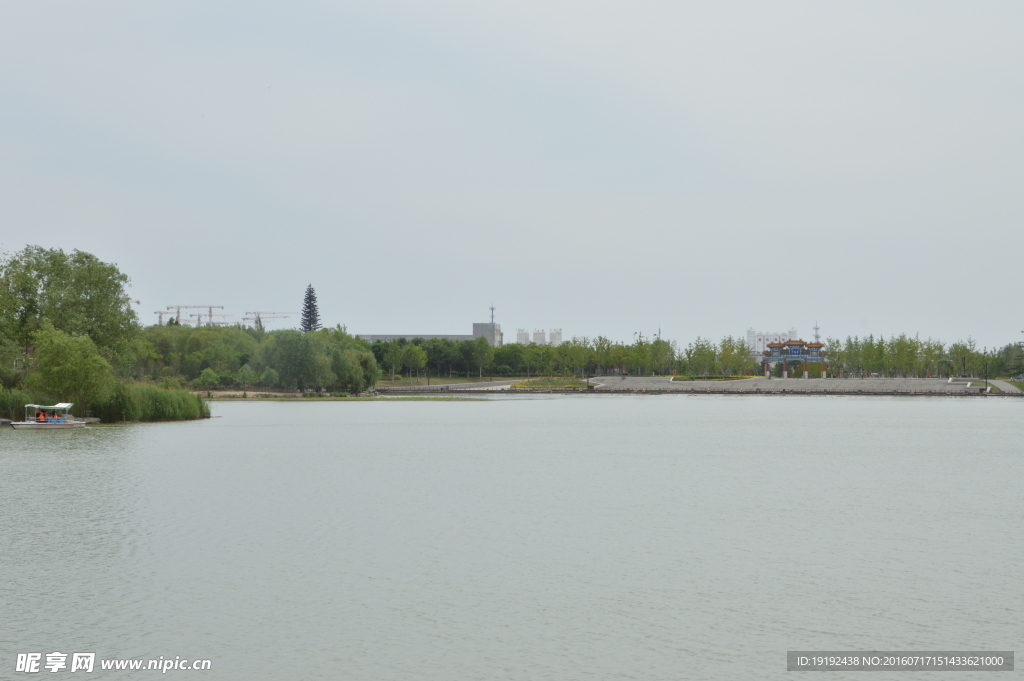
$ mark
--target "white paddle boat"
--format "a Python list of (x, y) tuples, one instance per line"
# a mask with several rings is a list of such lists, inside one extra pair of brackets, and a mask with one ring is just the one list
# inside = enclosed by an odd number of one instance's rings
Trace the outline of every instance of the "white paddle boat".
[(11, 427), (15, 429), (55, 429), (80, 428), (85, 426), (85, 421), (75, 419), (70, 413), (73, 403), (59, 403), (55, 405), (45, 405), (29, 404), (25, 405), (25, 420), (21, 422), (11, 422)]

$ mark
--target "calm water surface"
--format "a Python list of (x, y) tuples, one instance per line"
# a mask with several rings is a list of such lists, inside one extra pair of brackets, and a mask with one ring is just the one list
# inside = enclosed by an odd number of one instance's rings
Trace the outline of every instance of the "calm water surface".
[[(464, 402), (216, 403), (213, 419), (200, 422), (91, 428), (83, 432), (0, 431), (0, 678), (13, 677), (16, 652), (96, 652), (98, 658), (210, 658), (212, 672), (168, 672), (169, 676), (215, 679), (668, 679), (784, 678), (786, 649), (961, 649), (1024, 650), (1022, 506), (1024, 403), (1009, 400), (676, 396), (585, 396)], [(89, 678), (151, 678), (153, 673), (97, 672)], [(863, 677), (833, 672), (830, 679)]]

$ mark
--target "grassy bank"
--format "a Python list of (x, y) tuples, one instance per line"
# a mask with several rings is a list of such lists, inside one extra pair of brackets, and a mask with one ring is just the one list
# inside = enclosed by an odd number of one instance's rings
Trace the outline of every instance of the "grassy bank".
[(694, 376), (679, 375), (672, 377), (672, 381), (722, 381), (743, 380), (753, 378), (758, 378), (758, 376), (739, 375), (729, 376)]
[[(512, 385), (511, 388), (518, 389), (586, 389), (588, 384), (584, 381), (576, 379), (560, 378), (539, 378), (521, 381)], [(596, 385), (593, 382), (589, 385)]]
[(372, 401), (483, 401), (487, 397), (435, 396), (419, 395), (407, 396), (381, 395), (333, 397), (333, 396), (304, 399), (300, 397), (266, 396), (257, 395), (245, 397), (219, 397), (207, 398), (206, 402), (236, 402), (240, 401), (261, 402), (278, 401), (282, 402), (307, 403), (333, 401), (367, 402)]
[[(425, 377), (407, 377), (397, 376), (395, 381), (391, 380), (389, 373), (376, 381), (376, 387), (394, 387), (427, 386), (429, 380)], [(468, 378), (464, 376), (430, 376), (428, 385), (443, 385), (468, 384), (492, 381), (491, 377), (486, 374), (482, 378), (475, 376)], [(525, 380), (525, 376), (521, 377), (493, 376), (494, 381)]]

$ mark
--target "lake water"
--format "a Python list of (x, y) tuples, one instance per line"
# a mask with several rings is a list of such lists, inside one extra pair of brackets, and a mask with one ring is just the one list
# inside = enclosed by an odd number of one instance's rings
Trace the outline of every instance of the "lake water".
[[(451, 402), (214, 403), (214, 420), (90, 428), (83, 432), (0, 431), (0, 678), (30, 678), (13, 672), (16, 652), (95, 652), (98, 658), (207, 658), (210, 672), (169, 671), (171, 677), (219, 679), (722, 679), (785, 678), (786, 650), (1021, 650), (1024, 610), (1021, 483), (1024, 478), (1024, 403), (1015, 400), (677, 396), (582, 396)], [(99, 672), (89, 678), (152, 678), (154, 673)], [(863, 678), (855, 673), (832, 673), (828, 679)]]

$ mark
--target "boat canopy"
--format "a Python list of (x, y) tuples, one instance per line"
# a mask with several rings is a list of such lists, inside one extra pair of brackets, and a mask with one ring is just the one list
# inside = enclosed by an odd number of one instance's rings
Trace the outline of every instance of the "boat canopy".
[(26, 409), (33, 408), (47, 410), (69, 410), (73, 407), (73, 403), (57, 403), (59, 404), (48, 406), (44, 405), (32, 404), (26, 404), (25, 407)]

